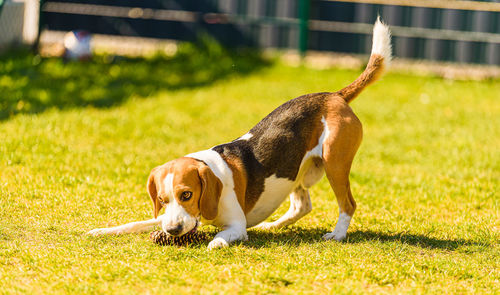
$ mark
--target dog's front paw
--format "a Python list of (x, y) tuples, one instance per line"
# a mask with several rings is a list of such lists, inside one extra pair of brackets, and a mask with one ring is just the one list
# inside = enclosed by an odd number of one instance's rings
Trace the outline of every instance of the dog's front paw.
[(336, 231), (325, 234), (322, 238), (325, 240), (331, 240), (333, 239), (337, 241), (341, 241), (345, 239), (346, 238), (346, 234), (342, 234), (336, 233), (334, 232)]
[(218, 237), (215, 237), (208, 245), (208, 250), (211, 250), (220, 248), (224, 248), (229, 246), (228, 242), (222, 238)]
[(116, 231), (110, 228), (96, 228), (98, 229), (94, 229), (88, 232), (87, 231), (87, 235), (96, 236), (109, 235), (114, 234), (118, 234)]

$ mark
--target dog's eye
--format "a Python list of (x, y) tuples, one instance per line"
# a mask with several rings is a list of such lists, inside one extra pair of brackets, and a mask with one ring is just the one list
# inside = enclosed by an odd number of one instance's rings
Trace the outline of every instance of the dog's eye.
[(181, 202), (182, 201), (188, 201), (192, 196), (192, 192), (188, 191), (183, 191), (180, 197)]

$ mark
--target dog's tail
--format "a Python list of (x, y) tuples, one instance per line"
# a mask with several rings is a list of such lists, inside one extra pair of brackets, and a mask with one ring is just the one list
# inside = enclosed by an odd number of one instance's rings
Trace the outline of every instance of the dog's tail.
[(384, 68), (390, 64), (391, 58), (391, 35), (388, 26), (381, 22), (378, 17), (373, 29), (373, 39), (371, 55), (366, 68), (360, 76), (351, 84), (337, 92), (348, 103), (358, 96), (366, 86), (377, 80), (384, 73)]

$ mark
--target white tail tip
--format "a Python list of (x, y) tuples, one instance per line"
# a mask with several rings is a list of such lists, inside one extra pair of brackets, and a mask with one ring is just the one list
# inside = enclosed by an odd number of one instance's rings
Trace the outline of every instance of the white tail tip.
[(372, 50), (371, 54), (378, 54), (382, 56), (387, 64), (389, 63), (392, 57), (391, 36), (388, 26), (383, 23), (380, 19), (380, 17), (378, 17), (373, 29), (373, 39)]

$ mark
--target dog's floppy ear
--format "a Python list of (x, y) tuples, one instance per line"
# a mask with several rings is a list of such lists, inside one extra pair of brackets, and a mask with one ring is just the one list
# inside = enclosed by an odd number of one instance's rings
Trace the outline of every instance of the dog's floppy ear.
[(159, 171), (158, 166), (151, 171), (151, 172), (148, 179), (147, 185), (147, 189), (153, 203), (153, 208), (154, 218), (157, 218), (158, 214), (162, 207), (162, 206), (158, 197), (157, 186), (156, 187), (155, 177), (158, 171)]
[(198, 169), (199, 176), (202, 184), (200, 202), (200, 210), (201, 214), (204, 218), (208, 220), (212, 220), (216, 218), (218, 213), (218, 206), (221, 195), (222, 189), (222, 183), (219, 179), (212, 171), (208, 166), (204, 165)]

